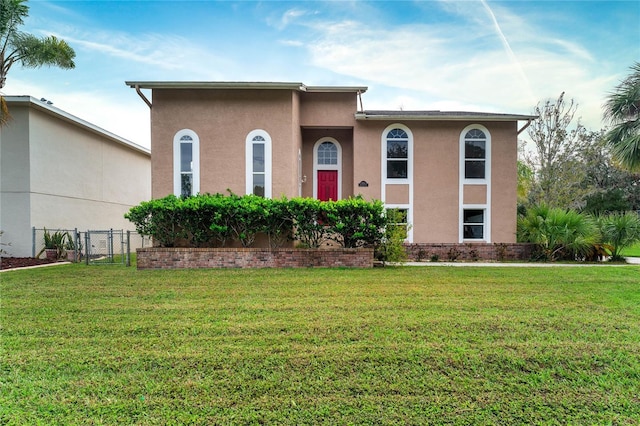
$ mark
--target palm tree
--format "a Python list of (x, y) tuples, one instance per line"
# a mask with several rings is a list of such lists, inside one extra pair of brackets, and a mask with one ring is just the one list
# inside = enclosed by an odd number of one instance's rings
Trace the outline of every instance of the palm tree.
[(611, 145), (613, 158), (622, 166), (632, 172), (640, 172), (640, 63), (636, 62), (631, 68), (632, 74), (621, 82), (610, 95), (604, 106), (604, 118), (614, 126), (605, 135), (606, 141)]
[[(23, 24), (29, 10), (25, 0), (0, 0), (0, 90), (5, 86), (7, 74), (14, 63), (20, 63), (23, 67), (32, 68), (37, 68), (45, 65), (50, 66), (55, 66), (65, 69), (75, 68), (74, 60), (75, 52), (65, 41), (54, 36), (40, 37), (19, 31), (19, 27)], [(0, 97), (0, 125), (4, 124), (9, 117), (4, 99)]]

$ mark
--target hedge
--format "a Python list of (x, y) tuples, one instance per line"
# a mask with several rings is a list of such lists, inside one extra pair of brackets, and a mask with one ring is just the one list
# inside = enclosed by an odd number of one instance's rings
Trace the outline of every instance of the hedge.
[(329, 240), (334, 241), (346, 248), (369, 247), (377, 246), (383, 239), (387, 218), (382, 201), (366, 201), (360, 197), (325, 202), (309, 198), (269, 199), (253, 195), (240, 196), (233, 194), (227, 196), (220, 194), (200, 194), (195, 196), (180, 198), (173, 195), (144, 202), (130, 209), (124, 216), (134, 224), (138, 233), (152, 237), (158, 246), (165, 247), (223, 247), (231, 241), (239, 241), (243, 247), (252, 247), (258, 234), (265, 234), (272, 248), (280, 247), (287, 241), (296, 240), (302, 247), (317, 248)]

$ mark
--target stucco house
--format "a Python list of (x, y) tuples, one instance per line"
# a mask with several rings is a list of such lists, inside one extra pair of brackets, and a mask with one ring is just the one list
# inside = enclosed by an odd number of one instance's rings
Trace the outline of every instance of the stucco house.
[(0, 129), (0, 228), (3, 232), (2, 241), (12, 245), (2, 247), (14, 257), (27, 257), (32, 255), (32, 228), (93, 230), (98, 229), (135, 229), (123, 216), (130, 208), (151, 197), (151, 162), (149, 149), (144, 148), (57, 108), (49, 102), (28, 96), (5, 96), (12, 119)]
[[(534, 116), (525, 115), (467, 112), (421, 111), (372, 111), (362, 109), (362, 97), (368, 87), (307, 86), (301, 83), (201, 82), (158, 82), (128, 81), (127, 85), (135, 89), (151, 109), (152, 198), (160, 198), (169, 194), (226, 193), (228, 189), (237, 194), (258, 194), (267, 197), (312, 197), (324, 200), (360, 195), (367, 199), (381, 199), (387, 206), (403, 210), (410, 227), (408, 242), (427, 243), (511, 243), (516, 241), (517, 136)], [(144, 92), (151, 89), (151, 100)]]

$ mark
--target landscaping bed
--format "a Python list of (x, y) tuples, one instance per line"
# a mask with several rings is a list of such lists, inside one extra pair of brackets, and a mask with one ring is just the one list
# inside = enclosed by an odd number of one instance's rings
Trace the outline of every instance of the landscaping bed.
[(9, 269), (25, 267), (43, 265), (57, 262), (54, 260), (43, 259), (28, 257), (2, 257), (0, 260), (0, 270)]

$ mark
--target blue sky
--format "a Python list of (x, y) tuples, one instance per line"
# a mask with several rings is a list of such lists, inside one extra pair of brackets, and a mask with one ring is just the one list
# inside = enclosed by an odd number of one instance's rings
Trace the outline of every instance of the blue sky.
[(529, 114), (537, 103), (564, 93), (579, 104), (578, 114), (586, 126), (594, 131), (602, 127), (602, 105), (607, 94), (629, 73), (629, 67), (640, 60), (640, 1), (514, 1), (466, 0), (390, 1), (176, 1), (30, 0), (30, 15), (23, 30), (40, 35), (52, 34), (67, 40), (77, 53), (75, 70), (11, 68), (3, 93), (7, 95), (30, 95), (51, 100), (55, 106), (141, 145), (149, 147), (149, 108), (123, 81), (286, 81), (317, 85), (364, 85), (370, 88), (363, 96), (364, 109), (434, 109), (516, 113)]

